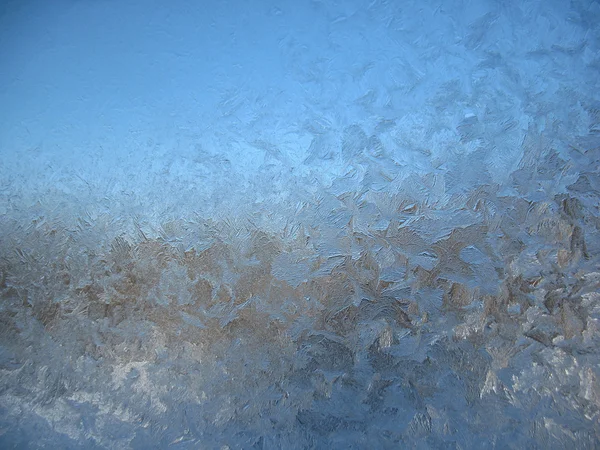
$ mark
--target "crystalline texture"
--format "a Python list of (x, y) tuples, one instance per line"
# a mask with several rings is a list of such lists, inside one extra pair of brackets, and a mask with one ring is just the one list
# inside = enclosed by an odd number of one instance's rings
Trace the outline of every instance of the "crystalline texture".
[[(273, 6), (224, 3), (213, 8), (165, 11), (130, 4), (118, 15), (108, 14), (103, 5), (77, 6), (46, 18), (5, 8), (0, 18), (3, 70), (0, 189), (0, 448), (453, 448), (598, 448), (600, 444), (600, 256), (598, 62), (599, 5), (576, 2), (563, 9), (537, 2), (471, 5), (379, 2), (328, 2)], [(5, 49), (24, 16), (33, 20), (12, 49)], [(102, 59), (86, 59), (90, 48), (105, 51)]]

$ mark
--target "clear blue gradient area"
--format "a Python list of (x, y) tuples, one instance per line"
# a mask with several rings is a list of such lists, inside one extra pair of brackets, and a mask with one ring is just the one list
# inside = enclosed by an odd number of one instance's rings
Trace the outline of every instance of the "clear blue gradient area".
[(4, 1), (0, 7), (0, 448), (197, 449), (502, 448), (591, 449), (600, 447), (600, 5), (594, 1), (185, 1)]

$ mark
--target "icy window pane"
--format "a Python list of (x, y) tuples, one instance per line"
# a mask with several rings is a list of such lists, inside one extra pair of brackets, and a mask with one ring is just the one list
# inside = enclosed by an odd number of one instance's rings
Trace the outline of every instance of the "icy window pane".
[(594, 2), (357, 2), (176, 2), (168, 7), (154, 2), (27, 2), (6, 3), (0, 11), (0, 393), (0, 448), (256, 448), (600, 448), (600, 208), (600, 89), (598, 73), (600, 7)]

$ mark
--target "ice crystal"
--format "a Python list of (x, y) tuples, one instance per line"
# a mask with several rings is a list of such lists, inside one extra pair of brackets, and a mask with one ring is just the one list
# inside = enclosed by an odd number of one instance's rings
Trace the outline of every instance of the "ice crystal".
[[(149, 125), (143, 134), (134, 122), (106, 131), (91, 130), (86, 148), (67, 140), (28, 148), (29, 139), (1, 126), (0, 203), (0, 446), (4, 448), (465, 448), (597, 448), (600, 444), (600, 212), (598, 206), (600, 152), (597, 62), (598, 4), (575, 2), (568, 12), (535, 3), (437, 6), (374, 1), (368, 6), (314, 2), (294, 9), (274, 7), (260, 13), (242, 4), (239, 15), (218, 8), (205, 19), (196, 9), (162, 25), (178, 37), (171, 42), (149, 16), (131, 25), (162, 36), (170, 46), (156, 48), (161, 68), (143, 58), (144, 43), (135, 39), (125, 48), (116, 37), (125, 25), (112, 18), (99, 29), (78, 4), (81, 21), (120, 49), (106, 65), (127, 65), (134, 87), (145, 78), (157, 83), (151, 90), (166, 128)], [(71, 87), (84, 100), (91, 88), (103, 90), (120, 80), (105, 66), (107, 80)], [(206, 65), (197, 71), (168, 58), (188, 52)], [(195, 45), (180, 50), (181, 43), (201, 40), (193, 29), (208, 33), (200, 53)], [(0, 75), (18, 92), (20, 75), (7, 70)], [(133, 92), (114, 109), (131, 108), (143, 90)], [(14, 54), (11, 61), (30, 83), (28, 66)], [(0, 97), (20, 117), (19, 103), (6, 91)], [(72, 120), (65, 117), (54, 133), (65, 139)], [(84, 59), (76, 73), (88, 73), (98, 62)], [(64, 82), (54, 71), (41, 69), (55, 84)], [(264, 57), (250, 51), (256, 46), (280, 57)], [(52, 24), (47, 33), (60, 43), (62, 36)], [(211, 105), (195, 116), (196, 102)], [(17, 130), (29, 121), (9, 122)]]

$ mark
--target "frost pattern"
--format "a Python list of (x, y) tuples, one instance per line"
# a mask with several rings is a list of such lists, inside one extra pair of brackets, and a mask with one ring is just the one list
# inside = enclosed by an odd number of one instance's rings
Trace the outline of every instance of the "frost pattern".
[[(391, 113), (399, 97), (428, 90), (424, 62), (453, 57), (421, 36), (408, 46), (402, 68), (407, 85), (397, 86), (389, 79), (378, 80), (387, 91), (368, 91), (350, 103), (365, 114), (365, 121), (353, 121), (317, 103), (284, 130), (270, 127), (257, 97), (232, 90), (220, 99), (221, 120), (232, 120), (217, 133), (200, 135), (201, 144), (160, 160), (137, 161), (134, 171), (126, 165), (115, 167), (115, 178), (94, 186), (68, 170), (50, 175), (31, 171), (32, 185), (13, 177), (20, 163), (2, 170), (0, 197), (0, 445), (36, 448), (402, 448), (597, 448), (600, 444), (600, 212), (597, 205), (600, 188), (600, 107), (582, 92), (559, 92), (558, 79), (547, 75), (543, 90), (530, 73), (503, 60), (509, 50), (489, 48), (490, 30), (511, 24), (503, 15), (520, 14), (515, 8), (484, 14), (461, 28), (460, 47), (481, 57), (469, 62), (468, 87), (451, 78), (430, 96), (425, 112)], [(322, 80), (312, 100), (328, 95), (327, 85), (368, 78), (369, 63), (339, 75), (336, 61), (312, 60), (304, 45), (290, 38), (279, 43), (288, 51), (287, 68), (305, 87)], [(527, 47), (526, 60), (543, 68), (558, 67), (572, 55), (590, 58), (588, 41), (562, 42), (537, 49)], [(343, 24), (358, 12), (328, 17), (334, 47), (344, 41)], [(390, 30), (404, 26), (384, 2), (374, 2), (370, 20), (388, 16)], [(597, 6), (580, 6), (574, 36), (587, 27), (585, 15), (600, 15)], [(540, 26), (551, 30), (554, 17), (540, 16)], [(493, 89), (487, 79), (498, 74), (503, 82)], [(509, 29), (515, 39), (526, 40), (519, 29)], [(549, 90), (568, 103), (557, 105)], [(293, 144), (305, 149), (301, 155), (290, 150)]]
[[(574, 442), (587, 448), (597, 442), (598, 392), (598, 312), (600, 307), (597, 234), (598, 214), (592, 201), (578, 192), (578, 183), (593, 174), (581, 172), (565, 192), (537, 202), (499, 194), (500, 185), (485, 185), (431, 202), (429, 191), (407, 197), (399, 184), (395, 192), (348, 192), (338, 195), (320, 193), (279, 230), (261, 228), (256, 216), (229, 223), (178, 220), (106, 242), (101, 218), (74, 232), (55, 218), (41, 217), (28, 226), (20, 225), (32, 210), (15, 211), (13, 224), (4, 225), (2, 247), (2, 398), (9, 418), (26, 405), (28, 420), (52, 424), (56, 432), (95, 447), (118, 441), (135, 447), (172, 444), (286, 447), (333, 446), (428, 442), (435, 447), (462, 440), (458, 432), (489, 436), (490, 428), (477, 425), (493, 414), (495, 446)], [(547, 179), (536, 166), (527, 165), (527, 150), (519, 174), (537, 184)], [(199, 247), (179, 245), (202, 236)], [(591, 168), (594, 151), (581, 154)], [(432, 184), (426, 175), (409, 183)]]

